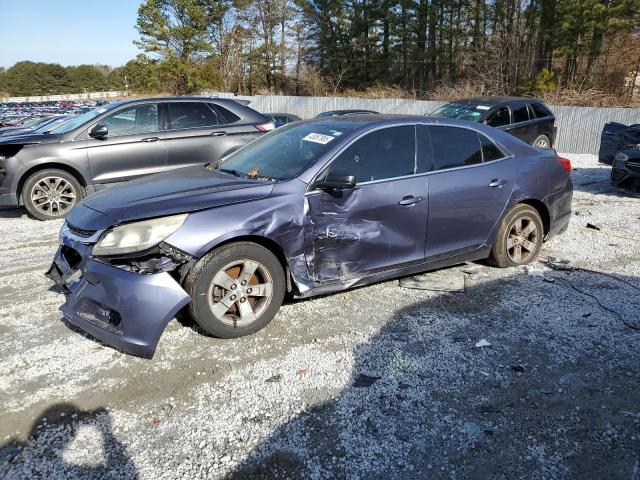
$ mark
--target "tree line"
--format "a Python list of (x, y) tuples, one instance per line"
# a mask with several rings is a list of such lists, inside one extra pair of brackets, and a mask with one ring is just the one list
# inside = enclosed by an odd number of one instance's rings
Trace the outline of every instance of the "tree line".
[(74, 91), (116, 89), (144, 93), (165, 91), (177, 94), (193, 93), (203, 89), (229, 91), (241, 94), (272, 93), (303, 95), (320, 95), (383, 91), (420, 98), (465, 91), (481, 94), (514, 94), (565, 91), (601, 92), (621, 98), (632, 98), (636, 93), (640, 67), (640, 0), (146, 0), (140, 5), (136, 22), (139, 39), (135, 42), (144, 53), (117, 69), (100, 65), (71, 67), (21, 62), (0, 73), (0, 90), (15, 94), (62, 93)]

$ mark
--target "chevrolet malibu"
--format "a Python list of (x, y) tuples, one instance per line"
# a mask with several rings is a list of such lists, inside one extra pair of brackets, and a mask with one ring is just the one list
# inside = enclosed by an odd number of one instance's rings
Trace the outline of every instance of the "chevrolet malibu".
[(144, 357), (152, 357), (165, 326), (184, 307), (205, 332), (218, 337), (233, 338), (251, 334), (266, 326), (275, 316), (286, 294), (298, 299), (473, 260), (486, 259), (499, 268), (527, 264), (536, 258), (544, 240), (565, 230), (570, 219), (572, 192), (569, 160), (558, 157), (554, 151), (535, 148), (506, 133), (478, 124), (455, 120), (405, 116), (359, 115), (316, 119), (284, 126), (217, 162), (163, 173), (93, 194), (82, 201), (68, 215), (60, 233), (61, 244), (48, 274), (63, 290), (67, 299), (60, 310), (70, 322), (115, 348)]

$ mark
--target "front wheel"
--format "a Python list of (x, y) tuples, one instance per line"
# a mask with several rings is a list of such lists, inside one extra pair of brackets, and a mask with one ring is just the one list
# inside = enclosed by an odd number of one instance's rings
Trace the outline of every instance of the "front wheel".
[(283, 268), (275, 255), (262, 246), (248, 242), (241, 242), (221, 247), (201, 259), (187, 276), (184, 287), (192, 299), (190, 310), (193, 320), (209, 334), (222, 338), (236, 338), (254, 333), (265, 327), (275, 316), (283, 301), (286, 288), (286, 282)]
[(57, 169), (45, 169), (37, 172), (28, 177), (22, 190), (22, 197), (24, 206), (29, 214), (39, 220), (48, 220), (62, 218), (82, 199), (84, 191), (77, 179), (68, 172)]
[(544, 233), (542, 221), (537, 209), (525, 204), (517, 204), (509, 211), (503, 220), (496, 237), (489, 259), (491, 263), (498, 267), (503, 268), (528, 264), (534, 260), (538, 255), (542, 246)]

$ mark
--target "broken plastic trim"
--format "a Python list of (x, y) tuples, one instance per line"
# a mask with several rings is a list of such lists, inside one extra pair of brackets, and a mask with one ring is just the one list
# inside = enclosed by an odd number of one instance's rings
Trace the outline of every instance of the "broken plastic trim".
[(173, 246), (164, 242), (160, 242), (159, 244), (151, 249), (144, 252), (139, 252), (135, 255), (131, 255), (115, 257), (100, 257), (100, 261), (129, 272), (141, 274), (154, 274), (173, 271), (177, 268), (187, 264), (193, 260), (192, 256)]

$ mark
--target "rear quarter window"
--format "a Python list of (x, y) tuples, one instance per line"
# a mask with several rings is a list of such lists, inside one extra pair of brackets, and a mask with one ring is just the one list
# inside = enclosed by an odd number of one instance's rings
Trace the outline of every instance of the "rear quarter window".
[(236, 114), (232, 112), (228, 109), (219, 105), (211, 104), (211, 106), (216, 112), (218, 116), (221, 123), (231, 124), (241, 120), (241, 117)]
[(552, 115), (550, 111), (543, 105), (539, 103), (531, 103), (530, 106), (533, 111), (536, 118), (541, 118), (548, 117)]

